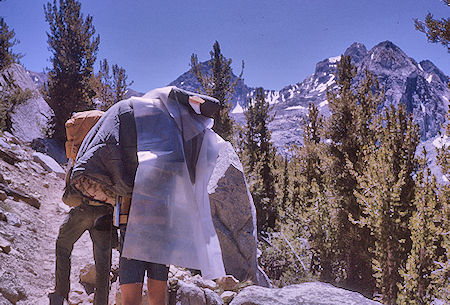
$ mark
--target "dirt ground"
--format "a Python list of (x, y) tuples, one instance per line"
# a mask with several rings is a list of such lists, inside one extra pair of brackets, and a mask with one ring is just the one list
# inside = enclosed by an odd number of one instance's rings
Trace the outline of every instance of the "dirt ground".
[[(70, 209), (61, 200), (64, 184), (63, 179), (46, 170), (38, 163), (33, 161), (31, 148), (21, 146), (14, 146), (16, 150), (12, 150), (20, 160), (12, 165), (0, 158), (0, 171), (4, 179), (3, 184), (12, 189), (38, 199), (41, 208), (36, 208), (21, 200), (8, 196), (4, 201), (0, 201), (0, 213), (6, 216), (7, 220), (0, 221), (0, 238), (10, 244), (11, 251), (0, 251), (0, 305), (9, 305), (11, 300), (16, 301), (16, 304), (48, 304), (47, 294), (53, 291), (55, 279), (54, 273), (55, 265), (55, 246), (59, 228)], [(84, 288), (79, 282), (80, 269), (93, 263), (92, 244), (88, 232), (85, 232), (75, 245), (72, 257), (70, 304), (91, 304), (93, 294), (88, 296)], [(113, 260), (117, 260), (118, 253), (114, 249)], [(110, 303), (114, 304), (112, 298)]]

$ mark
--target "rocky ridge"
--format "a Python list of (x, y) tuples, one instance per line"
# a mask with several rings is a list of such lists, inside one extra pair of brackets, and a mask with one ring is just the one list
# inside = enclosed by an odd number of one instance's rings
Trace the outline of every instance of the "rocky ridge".
[[(369, 52), (363, 44), (353, 43), (343, 54), (351, 57), (352, 61), (358, 68), (358, 73), (355, 78), (356, 83), (364, 77), (365, 68), (377, 77), (385, 91), (386, 102), (383, 106), (404, 104), (409, 112), (413, 113), (415, 121), (419, 124), (421, 131), (421, 137), (423, 141), (430, 139), (438, 135), (442, 124), (446, 122), (445, 116), (447, 112), (450, 95), (450, 91), (447, 87), (448, 78), (434, 64), (426, 60), (419, 63), (409, 57), (398, 47), (391, 42), (386, 41), (374, 46)], [(294, 143), (301, 144), (301, 131), (299, 126), (302, 119), (307, 114), (309, 102), (318, 107), (322, 115), (329, 116), (329, 111), (326, 90), (336, 88), (335, 75), (337, 64), (340, 60), (340, 56), (326, 59), (316, 64), (316, 68), (314, 74), (308, 77), (303, 82), (288, 86), (279, 91), (276, 99), (269, 99), (274, 106), (275, 118), (270, 126), (273, 132), (273, 139), (279, 149)]]
[[(381, 85), (385, 90), (386, 102), (383, 106), (404, 104), (409, 112), (413, 113), (415, 121), (419, 124), (423, 141), (433, 138), (439, 133), (442, 123), (446, 122), (445, 115), (447, 111), (450, 97), (450, 91), (447, 86), (448, 78), (444, 73), (429, 60), (417, 61), (407, 56), (400, 48), (390, 41), (385, 41), (378, 44), (369, 51), (362, 43), (354, 43), (345, 50), (343, 54), (351, 57), (352, 61), (358, 68), (358, 73), (354, 81), (360, 81), (366, 69), (373, 73), (379, 80)], [(326, 95), (327, 88), (332, 89), (336, 87), (335, 71), (341, 56), (335, 56), (323, 60), (317, 63), (314, 73), (302, 81), (285, 87), (280, 90), (265, 90), (266, 98), (273, 106), (274, 120), (269, 126), (272, 131), (272, 139), (280, 152), (286, 152), (286, 147), (292, 144), (302, 144), (301, 120), (307, 115), (309, 102), (316, 105), (325, 117), (329, 115), (328, 101)], [(247, 86), (240, 80), (231, 101), (234, 107), (233, 114), (237, 122), (244, 123), (242, 112), (249, 99), (254, 96), (256, 89)], [(188, 71), (170, 84), (193, 91), (197, 90), (199, 85), (192, 73)], [(202, 68), (206, 71), (208, 62), (204, 62)]]

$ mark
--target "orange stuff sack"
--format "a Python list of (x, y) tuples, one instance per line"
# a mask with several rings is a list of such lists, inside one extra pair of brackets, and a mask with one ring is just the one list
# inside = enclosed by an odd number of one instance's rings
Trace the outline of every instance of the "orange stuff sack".
[(85, 137), (89, 131), (98, 121), (104, 113), (103, 111), (95, 110), (88, 110), (90, 111), (79, 112), (74, 114), (70, 119), (66, 121), (65, 125), (67, 140), (65, 144), (66, 154), (67, 158), (70, 159), (75, 160), (78, 151)]

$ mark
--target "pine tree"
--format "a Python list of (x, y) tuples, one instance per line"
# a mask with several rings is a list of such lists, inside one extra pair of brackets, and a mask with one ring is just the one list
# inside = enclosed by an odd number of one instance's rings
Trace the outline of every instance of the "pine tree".
[[(450, 234), (448, 234), (450, 226), (450, 185), (448, 182), (440, 185), (439, 194), (439, 200), (442, 206), (438, 212), (441, 216), (439, 220), (442, 233), (442, 240), (441, 242), (443, 259), (439, 263), (439, 269), (433, 272), (437, 288), (436, 295), (437, 298), (447, 303), (450, 303), (450, 293), (448, 287), (450, 287)], [(438, 150), (437, 162), (441, 169), (441, 171), (447, 180), (450, 180), (450, 146), (448, 143), (443, 145)], [(445, 140), (445, 137), (450, 138), (450, 124), (447, 124), (445, 131), (445, 136), (441, 137)], [(450, 119), (450, 108), (447, 114), (447, 119)]]
[(10, 30), (3, 17), (0, 17), (0, 71), (6, 68), (13, 63), (18, 63), (23, 56), (19, 53), (14, 53), (12, 48), (20, 42), (15, 38), (15, 33), (13, 29)]
[(311, 269), (314, 273), (318, 273), (320, 281), (324, 282), (335, 283), (339, 282), (345, 275), (341, 267), (342, 266), (337, 258), (341, 256), (341, 249), (335, 246), (339, 243), (339, 229), (337, 220), (334, 212), (337, 208), (332, 200), (330, 201), (329, 195), (324, 188), (315, 182), (310, 186), (311, 192), (315, 195), (308, 210), (308, 218), (307, 226), (309, 234), (309, 242), (313, 255), (311, 262)]
[(289, 205), (287, 209), (287, 214), (291, 214), (294, 218), (298, 216), (296, 212), (297, 209), (304, 210), (308, 209), (315, 198), (315, 194), (312, 190), (312, 184), (315, 183), (323, 192), (323, 170), (321, 167), (321, 154), (320, 150), (323, 149), (321, 141), (320, 130), (322, 128), (323, 120), (319, 115), (318, 107), (310, 103), (309, 108), (309, 113), (302, 123), (303, 135), (303, 146), (299, 147), (295, 145), (291, 146), (290, 150), (291, 160), (289, 167), (290, 178), (291, 184), (289, 200)]
[(95, 88), (96, 96), (101, 102), (100, 109), (104, 111), (108, 109), (114, 104), (124, 99), (125, 99), (129, 86), (134, 82), (127, 83), (127, 79), (128, 77), (124, 68), (120, 67), (116, 64), (112, 66), (112, 75), (110, 74), (110, 70), (109, 65), (107, 59), (102, 60), (104, 61), (100, 61), (100, 68), (98, 73), (92, 79), (93, 87)]
[(55, 1), (44, 6), (45, 17), (50, 27), (50, 32), (47, 32), (49, 47), (52, 53), (52, 67), (49, 73), (49, 80), (47, 86), (47, 101), (55, 113), (54, 120), (54, 138), (60, 141), (64, 141), (65, 137), (64, 123), (74, 112), (87, 110), (92, 107), (92, 98), (96, 95), (91, 80), (93, 73), (93, 68), (100, 40), (99, 35), (95, 36), (95, 29), (92, 23), (92, 17), (88, 15), (85, 19), (81, 11), (81, 2), (74, 0), (59, 0), (59, 7)]
[(402, 281), (399, 271), (403, 265), (411, 248), (410, 232), (408, 225), (413, 210), (414, 186), (413, 176), (416, 168), (415, 152), (419, 141), (419, 133), (417, 125), (413, 124), (412, 117), (407, 115), (404, 106), (399, 106), (398, 110), (393, 106), (385, 111), (384, 115), (374, 123), (374, 129), (377, 133), (377, 141), (373, 143), (373, 149), (365, 154), (366, 170), (358, 175), (359, 188), (357, 198), (363, 208), (363, 215), (359, 223), (369, 228), (375, 239), (375, 246), (373, 250), (373, 269), (377, 284), (377, 290), (381, 297), (384, 304), (395, 304), (398, 292), (398, 286)]
[(249, 188), (255, 204), (257, 215), (257, 228), (259, 233), (265, 231), (269, 228), (275, 228), (277, 217), (278, 219), (276, 202), (274, 165), (275, 165), (275, 148), (271, 140), (271, 133), (267, 126), (273, 118), (269, 113), (270, 109), (269, 103), (265, 99), (263, 88), (258, 88), (254, 99), (250, 102), (244, 112), (247, 122), (245, 131), (244, 150), (247, 157), (244, 161), (247, 176), (249, 183)]
[(418, 172), (416, 180), (416, 189), (414, 203), (416, 210), (409, 223), (411, 232), (412, 246), (403, 274), (404, 281), (401, 292), (398, 298), (398, 304), (409, 304), (420, 305), (431, 304), (436, 297), (439, 297), (439, 274), (438, 269), (445, 265), (446, 259), (442, 246), (445, 229), (442, 225), (442, 204), (439, 199), (438, 188), (435, 176), (432, 175), (427, 163), (427, 153), (424, 147), (423, 152), (423, 156), (420, 161), (420, 169)]
[[(323, 118), (319, 114), (319, 110), (314, 104), (310, 104), (308, 115), (303, 125), (303, 139), (302, 158), (304, 165), (301, 175), (305, 177), (307, 186), (315, 182), (322, 192), (324, 187), (323, 180), (323, 170), (321, 167), (321, 137), (320, 133), (323, 128)], [(309, 191), (306, 195), (307, 200), (312, 200), (313, 196)]]
[(287, 206), (284, 213), (288, 216), (293, 220), (298, 217), (297, 210), (301, 208), (303, 204), (302, 201), (303, 198), (302, 195), (305, 183), (304, 182), (305, 179), (302, 177), (301, 164), (302, 160), (301, 158), (302, 154), (301, 152), (301, 148), (296, 145), (292, 145), (290, 148), (290, 152), (291, 158), (288, 166), (288, 170), (290, 174), (289, 178), (290, 184), (288, 205)]
[(128, 83), (127, 81), (128, 77), (124, 68), (119, 66), (116, 64), (112, 66), (113, 77), (112, 88), (114, 96), (114, 103), (116, 103), (124, 99), (128, 90), (129, 86), (133, 85), (133, 81), (132, 81)]
[[(428, 13), (426, 16), (424, 21), (420, 21), (417, 19), (414, 20), (416, 30), (425, 33), (428, 40), (433, 43), (440, 43), (447, 47), (448, 52), (450, 52), (450, 18), (443, 18), (440, 20), (434, 19), (432, 14)], [(450, 0), (444, 0), (445, 4), (450, 7)]]
[(278, 162), (279, 164), (276, 168), (281, 170), (278, 176), (283, 178), (279, 180), (279, 186), (277, 192), (276, 192), (280, 198), (276, 201), (280, 202), (280, 208), (284, 211), (288, 203), (289, 199), (289, 189), (290, 185), (289, 172), (289, 160), (287, 156), (280, 156), (281, 160)]
[(102, 62), (102, 59), (99, 64), (100, 67), (98, 73), (92, 76), (91, 81), (91, 85), (94, 90), (96, 94), (95, 96), (100, 102), (99, 108), (104, 111), (108, 109), (112, 105), (114, 104), (114, 99), (111, 87), (112, 83), (110, 72), (109, 64), (106, 58)]
[(228, 141), (232, 141), (234, 134), (234, 121), (229, 114), (232, 106), (230, 102), (233, 93), (237, 84), (238, 79), (242, 78), (244, 63), (242, 63), (242, 70), (238, 78), (234, 81), (232, 81), (232, 71), (231, 66), (232, 60), (225, 58), (221, 52), (220, 46), (218, 41), (216, 41), (213, 46), (213, 51), (210, 52), (211, 59), (208, 63), (210, 69), (205, 74), (202, 70), (202, 65), (198, 61), (197, 55), (193, 54), (191, 57), (191, 67), (193, 72), (201, 86), (201, 91), (205, 94), (213, 97), (219, 100), (221, 104), (221, 108), (214, 116), (214, 125), (213, 130), (223, 138)]
[(366, 72), (365, 77), (361, 83), (353, 85), (353, 80), (356, 74), (356, 69), (351, 63), (350, 57), (342, 56), (337, 68), (337, 82), (338, 88), (337, 92), (326, 92), (331, 114), (327, 121), (325, 129), (325, 135), (329, 140), (327, 156), (330, 164), (327, 173), (327, 179), (330, 183), (330, 195), (335, 209), (333, 213), (337, 224), (338, 236), (336, 253), (340, 256), (334, 259), (342, 265), (345, 276), (341, 283), (344, 287), (361, 292), (367, 296), (371, 296), (374, 288), (374, 281), (371, 270), (371, 256), (369, 250), (372, 241), (369, 230), (357, 224), (363, 215), (361, 207), (356, 199), (355, 192), (359, 186), (356, 176), (364, 171), (363, 153), (374, 140), (373, 135), (368, 128), (375, 116), (378, 105), (382, 102), (383, 95), (376, 81), (370, 73)]
[(6, 130), (11, 131), (11, 120), (10, 116), (13, 111), (15, 106), (26, 101), (27, 100), (32, 97), (32, 93), (30, 89), (23, 90), (16, 84), (12, 75), (6, 70), (12, 63), (19, 63), (19, 59), (23, 57), (21, 54), (13, 52), (12, 48), (20, 42), (15, 38), (15, 34), (14, 30), (10, 30), (3, 17), (0, 17), (0, 130)]
[(310, 103), (309, 108), (308, 115), (303, 122), (303, 146), (298, 150), (297, 165), (300, 172), (301, 186), (299, 196), (302, 203), (301, 210), (305, 211), (300, 219), (306, 220), (306, 226), (308, 229), (310, 246), (313, 252), (314, 259), (311, 262), (311, 268), (314, 273), (319, 273), (319, 280), (326, 282), (335, 282), (339, 272), (338, 265), (334, 263), (334, 258), (338, 256), (335, 245), (336, 244), (337, 230), (333, 216), (333, 208), (327, 194), (327, 184), (325, 180), (324, 170), (327, 162), (323, 153), (324, 149), (324, 145), (321, 133), (323, 129), (323, 119), (319, 114), (318, 108), (314, 105)]
[[(439, 148), (438, 149), (437, 162), (441, 169), (442, 173), (446, 178), (448, 180), (450, 180), (450, 145), (446, 144), (444, 144)], [(445, 135), (441, 137), (441, 141), (444, 142), (445, 137), (450, 138), (450, 124), (446, 123), (448, 124), (445, 127)], [(449, 109), (446, 116), (447, 116), (447, 123), (450, 119), (450, 109)]]

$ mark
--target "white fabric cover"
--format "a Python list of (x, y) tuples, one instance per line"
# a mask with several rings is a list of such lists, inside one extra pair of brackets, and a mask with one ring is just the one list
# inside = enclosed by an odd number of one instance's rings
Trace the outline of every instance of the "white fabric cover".
[[(163, 264), (169, 264), (201, 270), (203, 278), (214, 279), (225, 275), (220, 246), (212, 221), (207, 190), (208, 182), (214, 168), (220, 147), (225, 142), (211, 130), (212, 120), (192, 113), (186, 107), (168, 97), (172, 86), (151, 91), (141, 98), (132, 98), (137, 134), (138, 166), (122, 256), (129, 258)], [(195, 183), (191, 182), (183, 150), (183, 142), (191, 139), (204, 132), (204, 135), (196, 168)]]

